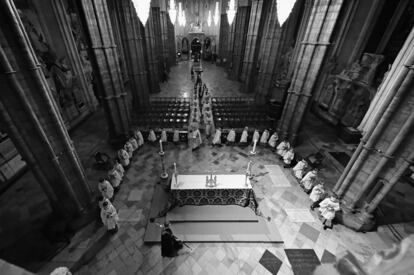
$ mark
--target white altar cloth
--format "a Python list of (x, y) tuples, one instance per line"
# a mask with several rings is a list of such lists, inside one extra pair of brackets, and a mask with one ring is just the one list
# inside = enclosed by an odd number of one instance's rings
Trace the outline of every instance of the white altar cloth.
[(210, 178), (210, 174), (178, 174), (177, 176), (178, 186), (176, 182), (174, 175), (172, 176), (171, 185), (171, 190), (194, 189), (252, 189), (252, 186), (249, 179), (248, 177), (246, 186), (246, 175), (244, 174), (213, 174), (213, 179), (215, 175), (217, 176), (217, 187), (206, 187), (206, 175)]

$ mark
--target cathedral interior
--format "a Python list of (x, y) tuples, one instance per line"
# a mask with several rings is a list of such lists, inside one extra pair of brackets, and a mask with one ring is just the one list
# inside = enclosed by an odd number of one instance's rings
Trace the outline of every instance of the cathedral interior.
[[(0, 0), (0, 274), (381, 274), (414, 274), (414, 59), (414, 1), (406, 0)], [(295, 169), (302, 161), (307, 164), (299, 172), (307, 174), (317, 170), (312, 187), (321, 185), (329, 196), (336, 198), (340, 207), (330, 221), (319, 208), (313, 209), (313, 200)], [(182, 247), (174, 257), (162, 257), (160, 239), (168, 222)], [(207, 193), (205, 201), (179, 185), (177, 176), (206, 177), (204, 189)], [(238, 174), (249, 188), (225, 189), (213, 200), (219, 187), (207, 185), (222, 180)], [(101, 194), (116, 211), (116, 233), (110, 230), (102, 215)], [(288, 163), (276, 145), (288, 141), (294, 153)], [(107, 176), (116, 194), (107, 199), (99, 184)], [(119, 183), (111, 176), (118, 159), (125, 170)], [(144, 139), (133, 151), (120, 150), (139, 137)], [(277, 133), (277, 142), (272, 145), (266, 134)], [(233, 196), (248, 196), (243, 207)], [(181, 203), (184, 195), (195, 196)], [(327, 220), (333, 225), (326, 229)]]

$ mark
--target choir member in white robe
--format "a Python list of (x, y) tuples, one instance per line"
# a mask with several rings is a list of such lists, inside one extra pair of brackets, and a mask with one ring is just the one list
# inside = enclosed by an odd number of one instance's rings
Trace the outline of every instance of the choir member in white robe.
[(175, 144), (179, 143), (180, 139), (179, 134), (179, 130), (177, 129), (175, 129), (173, 135), (173, 141)]
[(126, 150), (122, 149), (121, 148), (118, 152), (118, 157), (121, 164), (125, 167), (129, 166), (130, 162), (130, 158), (128, 152)]
[(127, 152), (129, 156), (129, 158), (132, 158), (133, 156), (133, 145), (128, 141), (127, 141), (124, 146), (124, 150), (127, 151)]
[(69, 269), (70, 268), (64, 267), (58, 267), (54, 269), (49, 275), (72, 275), (72, 274)]
[(161, 139), (162, 142), (166, 143), (167, 141), (167, 135), (166, 130), (162, 130), (160, 139)]
[(153, 129), (150, 129), (149, 132), (148, 137), (148, 141), (152, 142), (153, 144), (157, 139), (155, 133)]
[(311, 206), (310, 207), (311, 210), (314, 210), (314, 208), (318, 207), (320, 202), (322, 201), (325, 195), (325, 190), (323, 184), (324, 183), (320, 183), (316, 185), (315, 185), (312, 190), (309, 197), (312, 202)]
[(273, 149), (275, 148), (278, 140), (278, 136), (277, 132), (274, 132), (270, 137), (268, 142), (269, 146)]
[(248, 127), (245, 127), (241, 135), (241, 137), (239, 143), (242, 145), (247, 145), (248, 133)]
[(297, 163), (293, 168), (293, 172), (295, 177), (298, 179), (302, 179), (304, 174), (304, 172), (308, 165), (305, 159), (303, 159)]
[(256, 129), (255, 129), (252, 140), (252, 142), (256, 141), (259, 142), (260, 138), (260, 134), (258, 130)]
[(263, 131), (265, 132), (263, 132), (261, 137), (260, 140), (261, 145), (266, 145), (269, 137), (269, 132), (266, 128), (266, 130)]
[(235, 129), (230, 129), (230, 130), (227, 136), (227, 143), (230, 144), (234, 144), (235, 142), (236, 134), (234, 130)]
[(139, 148), (139, 146), (137, 140), (133, 137), (132, 137), (128, 140), (131, 144), (134, 152), (135, 151)]
[(99, 192), (100, 191), (102, 196), (107, 199), (112, 200), (114, 192), (114, 190), (112, 186), (108, 180), (100, 178), (98, 185)]
[(103, 223), (107, 228), (108, 231), (112, 233), (116, 233), (118, 230), (118, 224), (119, 218), (116, 210), (114, 206), (106, 201), (105, 201), (101, 210), (101, 218)]
[(119, 172), (114, 168), (108, 171), (108, 178), (112, 186), (115, 190), (118, 190), (120, 185), (122, 181), (122, 178)]
[(290, 144), (287, 140), (283, 140), (277, 147), (277, 154), (281, 157), (279, 158), (283, 159), (284, 155), (290, 148)]
[(220, 128), (216, 129), (216, 130), (212, 143), (214, 145), (221, 145), (221, 128)]
[(205, 132), (207, 138), (211, 138), (210, 137), (212, 133), (212, 126), (210, 121), (208, 121), (206, 125)]
[(123, 179), (125, 171), (123, 167), (116, 158), (113, 168), (116, 169)]
[(139, 147), (141, 147), (144, 143), (144, 139), (142, 134), (140, 130), (139, 132), (138, 128), (134, 133), (134, 136), (137, 141)]
[(193, 151), (199, 148), (199, 147), (202, 143), (202, 139), (201, 134), (199, 130), (200, 129), (195, 129), (191, 132), (192, 148)]
[(317, 176), (317, 171), (315, 170), (310, 170), (301, 181), (301, 185), (305, 191), (305, 192), (309, 194), (311, 191), (315, 183)]
[(322, 217), (324, 219), (323, 224), (324, 225), (323, 229), (326, 230), (326, 228), (332, 228), (333, 226), (332, 221), (335, 217), (336, 212), (340, 210), (340, 205), (338, 200), (336, 196), (334, 195), (324, 199), (319, 205), (319, 210)]
[(283, 160), (285, 164), (284, 166), (285, 168), (289, 168), (291, 165), (291, 163), (294, 158), (294, 152), (293, 148), (290, 148), (285, 154), (284, 153)]

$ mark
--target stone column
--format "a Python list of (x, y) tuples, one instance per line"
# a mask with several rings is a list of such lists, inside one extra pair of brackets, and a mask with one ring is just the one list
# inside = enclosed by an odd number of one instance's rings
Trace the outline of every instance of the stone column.
[(256, 70), (259, 52), (260, 44), (261, 33), (263, 32), (263, 27), (266, 15), (264, 9), (268, 5), (262, 0), (253, 0), (251, 6), (250, 16), (244, 53), (244, 57), (241, 71), (240, 80), (244, 83), (243, 88), (243, 92), (248, 93), (253, 93), (253, 79), (256, 73)]
[(19, 16), (18, 11), (11, 0), (0, 1), (0, 41), (2, 41), (0, 48), (0, 118), (8, 133), (24, 159), (43, 188), (49, 200), (53, 210), (57, 213), (68, 218), (78, 216), (91, 208), (92, 194), (81, 164), (65, 126), (44, 74)]
[(111, 142), (115, 144), (121, 142), (128, 136), (129, 128), (130, 116), (124, 88), (113, 34), (106, 0), (78, 0), (81, 20), (85, 25), (90, 53), (95, 74), (96, 81), (104, 110), (109, 126), (109, 137)]
[(170, 69), (169, 53), (168, 38), (168, 14), (167, 9), (166, 0), (162, 0), (161, 2), (160, 0), (160, 15), (161, 35), (162, 40), (163, 58), (164, 62), (163, 67), (168, 73)]
[[(365, 230), (372, 224), (370, 215), (374, 210), (393, 184), (398, 180), (402, 173), (401, 169), (411, 161), (414, 148), (414, 111), (414, 94), (412, 90), (414, 83), (414, 29), (409, 36), (393, 64), (393, 69), (387, 77), (391, 79), (388, 85), (389, 92), (381, 105), (377, 105), (378, 109), (369, 127), (364, 134), (359, 145), (333, 190), (342, 198), (344, 205), (344, 224), (358, 230)], [(381, 178), (385, 184), (377, 194), (369, 194), (376, 191)], [(363, 207), (361, 214), (353, 214), (352, 210)], [(374, 197), (371, 203), (365, 200), (370, 197)]]
[(154, 20), (151, 18), (154, 16), (151, 8), (149, 17), (145, 25), (145, 31), (146, 49), (149, 71), (149, 81), (151, 89), (151, 93), (156, 93), (160, 92), (159, 79), (159, 75), (158, 64), (159, 62), (157, 52), (158, 50), (155, 37), (155, 29)]
[(165, 59), (164, 61), (163, 46), (162, 34), (161, 21), (161, 14), (159, 5), (155, 6), (156, 2), (152, 1), (151, 6), (151, 14), (148, 20), (151, 20), (154, 27), (154, 32), (155, 44), (156, 48), (155, 53), (157, 56), (158, 62), (157, 64), (158, 76), (160, 80), (163, 80), (164, 69), (164, 65)]
[(145, 42), (142, 31), (141, 24), (137, 16), (135, 9), (131, 0), (115, 0), (113, 3), (114, 11), (116, 12), (118, 23), (119, 21), (120, 34), (122, 41), (122, 46), (124, 49), (125, 58), (131, 92), (133, 96), (133, 107), (143, 108), (149, 104), (149, 86), (145, 60)]
[(313, 5), (310, 18), (307, 25), (306, 31), (304, 35), (304, 39), (301, 43), (297, 60), (294, 71), (292, 80), (284, 107), (281, 119), (279, 122), (278, 131), (282, 137), (287, 137), (292, 144), (295, 144), (299, 129), (304, 115), (307, 109), (315, 82), (318, 75), (329, 44), (336, 23), (344, 0), (316, 0)]
[(168, 46), (169, 57), (168, 59), (170, 68), (171, 67), (175, 65), (176, 65), (176, 51), (175, 36), (175, 32), (174, 25), (171, 21), (168, 12), (167, 14), (168, 34), (168, 42), (167, 40)]
[(226, 12), (228, 8), (227, 6), (228, 2), (223, 0), (221, 0), (221, 12), (220, 21), (219, 38), (218, 55), (221, 60), (221, 64), (224, 65), (223, 60), (224, 59), (228, 60), (227, 51), (227, 49), (229, 41), (229, 37), (230, 27), (228, 21), (227, 13)]
[[(246, 39), (247, 31), (249, 23), (250, 15), (250, 8), (248, 1), (243, 1), (241, 4), (240, 1), (238, 6), (236, 15), (233, 23), (234, 27), (234, 41), (232, 55), (232, 66), (230, 74), (231, 78), (235, 79), (239, 79), (242, 68), (242, 63), (244, 56), (244, 51), (246, 43)], [(243, 7), (239, 5), (244, 4)]]

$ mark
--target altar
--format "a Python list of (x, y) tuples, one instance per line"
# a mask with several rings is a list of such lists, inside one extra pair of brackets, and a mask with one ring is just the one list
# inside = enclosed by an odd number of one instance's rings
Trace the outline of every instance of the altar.
[(174, 205), (180, 206), (187, 205), (237, 205), (250, 208), (257, 214), (259, 214), (258, 206), (252, 186), (249, 179), (245, 174), (216, 174), (217, 182), (216, 187), (207, 187), (206, 184), (206, 174), (178, 174), (177, 177), (173, 176), (171, 182), (171, 193), (174, 201)]

